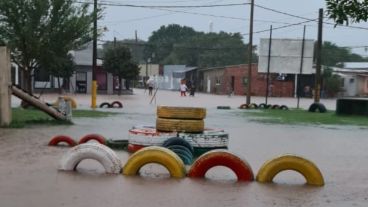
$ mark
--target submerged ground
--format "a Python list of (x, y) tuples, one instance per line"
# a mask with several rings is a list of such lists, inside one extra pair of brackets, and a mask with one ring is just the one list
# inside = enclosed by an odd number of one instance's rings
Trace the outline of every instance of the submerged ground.
[[(150, 104), (150, 98), (144, 90), (134, 89), (135, 95), (121, 96), (98, 96), (98, 102), (120, 100), (124, 103), (124, 109), (104, 109), (108, 111), (115, 111), (121, 113), (105, 118), (79, 118), (74, 120), (75, 125), (50, 126), (33, 126), (22, 129), (0, 129), (0, 206), (12, 207), (35, 206), (41, 207), (58, 206), (82, 207), (107, 206), (111, 207), (130, 206), (140, 207), (171, 206), (268, 206), (331, 206), (335, 207), (356, 206), (366, 206), (368, 199), (368, 129), (363, 127), (315, 125), (285, 125), (254, 122), (241, 110), (235, 108), (245, 102), (245, 97), (233, 97), (199, 94), (195, 97), (180, 97), (178, 92), (158, 91), (157, 99)], [(304, 185), (304, 179), (300, 174), (289, 171), (279, 174), (275, 179), (275, 184), (245, 183), (234, 182), (235, 176), (230, 170), (220, 167), (213, 168), (207, 174), (208, 179), (171, 179), (163, 167), (151, 163), (141, 169), (142, 176), (128, 177), (120, 175), (105, 175), (102, 167), (96, 162), (89, 160), (83, 161), (78, 168), (78, 172), (68, 173), (57, 171), (58, 162), (68, 148), (47, 147), (47, 143), (53, 135), (65, 134), (77, 139), (88, 133), (98, 133), (113, 139), (127, 139), (128, 129), (135, 125), (155, 123), (155, 110), (157, 105), (201, 106), (207, 108), (206, 128), (224, 128), (230, 135), (229, 150), (238, 154), (247, 160), (256, 175), (261, 165), (267, 160), (281, 154), (290, 153), (301, 155), (315, 162), (322, 172), (326, 182), (325, 187), (318, 188)], [(273, 98), (269, 101), (273, 104), (286, 104), (290, 107), (295, 107), (297, 100)], [(78, 108), (88, 108), (90, 96), (77, 96)], [(124, 164), (130, 154), (123, 151), (116, 151)], [(335, 100), (322, 100), (330, 110), (335, 108)], [(312, 103), (312, 99), (302, 99), (302, 107), (306, 108)], [(219, 105), (231, 106), (233, 110), (216, 110)], [(254, 103), (263, 103), (263, 98), (253, 98)], [(56, 96), (41, 97), (48, 101), (55, 100)], [(14, 106), (18, 105), (19, 100), (13, 99)]]

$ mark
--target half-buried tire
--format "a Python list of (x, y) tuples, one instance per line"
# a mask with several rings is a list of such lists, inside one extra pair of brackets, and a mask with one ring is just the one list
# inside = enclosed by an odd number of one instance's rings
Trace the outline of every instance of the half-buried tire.
[(100, 143), (101, 144), (106, 145), (106, 140), (102, 135), (96, 134), (89, 134), (84, 136), (80, 139), (79, 144), (81, 144), (86, 143), (91, 140), (94, 140)]
[(115, 101), (111, 103), (111, 107), (114, 108), (123, 108), (123, 104), (119, 101)]
[(187, 141), (182, 138), (177, 137), (173, 137), (168, 139), (163, 143), (163, 145), (162, 146), (167, 148), (171, 146), (178, 145), (182, 146), (186, 148), (193, 154), (194, 151), (192, 145)]
[(131, 155), (126, 163), (123, 168), (123, 175), (135, 175), (139, 173), (140, 168), (147, 164), (152, 163), (156, 163), (161, 165), (165, 167), (169, 172), (172, 177), (177, 178), (181, 178), (185, 177), (186, 173), (185, 165), (178, 155), (168, 149), (162, 147), (153, 146), (147, 147), (140, 150)]
[(185, 165), (189, 165), (192, 164), (193, 159), (193, 155), (188, 151), (190, 150), (184, 149), (169, 147), (168, 149), (172, 150), (173, 152), (179, 156), (184, 163)]
[(286, 154), (288, 155), (283, 155), (275, 158), (264, 163), (258, 172), (256, 179), (259, 182), (272, 182), (273, 178), (280, 172), (287, 170), (292, 170), (298, 172), (304, 176), (306, 180), (307, 184), (311, 185), (320, 186), (324, 186), (324, 180), (322, 175), (320, 171), (316, 165), (310, 161), (306, 159), (299, 156)]
[(327, 112), (327, 110), (325, 106), (321, 103), (315, 103), (311, 104), (308, 110), (309, 112), (313, 112), (320, 111), (318, 112), (323, 113)]
[(82, 160), (89, 159), (95, 160), (99, 162), (105, 169), (107, 173), (112, 174), (116, 174), (121, 172), (121, 162), (117, 155), (111, 149), (104, 145), (97, 143), (87, 143), (85, 144), (81, 144), (74, 147), (69, 150), (62, 158), (59, 165), (59, 170), (71, 171), (76, 170), (77, 166)]
[(65, 143), (69, 145), (71, 147), (78, 145), (76, 144), (78, 143), (71, 138), (71, 137), (64, 135), (56, 135), (58, 136), (54, 136), (49, 142), (48, 145), (51, 146), (56, 146), (60, 143)]
[(253, 173), (251, 168), (249, 164), (244, 160), (233, 154), (225, 150), (214, 150), (206, 153), (200, 156), (193, 164), (188, 174), (189, 177), (204, 177), (207, 171), (211, 168), (217, 166), (224, 166), (229, 168), (237, 175), (238, 181), (253, 181), (254, 179)]
[(102, 102), (104, 103), (101, 103), (99, 107), (102, 108), (111, 108), (112, 107), (110, 103), (106, 102)]
[(143, 148), (147, 147), (148, 146), (133, 144), (128, 144), (127, 148), (128, 150), (128, 152), (133, 153), (137, 152), (137, 151), (142, 149)]

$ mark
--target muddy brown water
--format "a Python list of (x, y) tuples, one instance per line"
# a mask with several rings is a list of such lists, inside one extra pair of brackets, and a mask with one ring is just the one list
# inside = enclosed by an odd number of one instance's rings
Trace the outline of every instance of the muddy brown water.
[[(242, 115), (239, 109), (225, 110), (217, 110), (216, 105), (229, 105), (234, 108), (245, 100), (237, 97), (228, 98), (221, 96), (200, 95), (193, 98), (188, 97), (180, 98), (176, 92), (160, 92), (156, 104), (167, 105), (202, 106), (207, 107), (206, 127), (223, 128), (230, 134), (229, 150), (238, 154), (247, 160), (256, 175), (261, 165), (267, 160), (281, 154), (290, 153), (301, 155), (313, 161), (320, 169), (324, 176), (326, 183), (324, 187), (311, 187), (304, 184), (305, 180), (300, 174), (290, 171), (283, 172), (276, 176), (273, 184), (263, 184), (255, 182), (245, 183), (236, 182), (235, 174), (225, 167), (215, 167), (208, 172), (205, 179), (171, 179), (164, 167), (154, 164), (145, 165), (140, 172), (142, 176), (105, 175), (101, 164), (91, 160), (85, 160), (78, 167), (77, 172), (61, 172), (57, 170), (59, 159), (69, 149), (65, 147), (50, 147), (46, 146), (50, 138), (57, 134), (66, 134), (78, 139), (87, 133), (99, 133), (109, 138), (116, 139), (127, 138), (127, 130), (135, 124), (152, 124), (155, 120), (155, 104), (150, 105), (149, 100), (143, 90), (137, 90), (136, 95), (120, 97), (124, 104), (124, 109), (104, 109), (123, 112), (115, 116), (96, 119), (87, 118), (75, 119), (75, 126), (33, 126), (23, 129), (0, 129), (0, 206), (9, 207), (35, 206), (40, 207), (59, 206), (82, 207), (159, 206), (275, 206), (338, 206), (368, 206), (368, 129), (349, 126), (295, 126), (275, 125), (250, 122), (248, 117)], [(76, 96), (80, 108), (88, 106), (89, 96)], [(123, 151), (116, 151), (124, 164), (130, 155)], [(115, 100), (117, 97), (101, 96), (105, 100)], [(306, 107), (310, 100), (304, 100)], [(293, 100), (280, 100), (286, 103)], [(53, 96), (45, 98), (53, 99)]]

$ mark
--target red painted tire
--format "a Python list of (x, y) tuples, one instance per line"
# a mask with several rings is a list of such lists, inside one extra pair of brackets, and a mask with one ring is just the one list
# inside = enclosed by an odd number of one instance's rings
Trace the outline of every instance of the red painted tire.
[[(123, 108), (123, 104), (119, 101), (115, 101), (110, 104), (112, 108)], [(117, 105), (117, 107), (114, 106)]]
[(128, 144), (128, 148), (127, 146), (128, 152), (133, 153), (134, 153), (139, 150), (147, 146), (132, 144)]
[(89, 134), (84, 136), (80, 139), (79, 144), (81, 144), (86, 143), (91, 140), (94, 140), (100, 143), (101, 144), (106, 145), (106, 140), (102, 135), (96, 134)]
[(66, 143), (71, 147), (72, 147), (77, 145), (76, 141), (74, 141), (71, 137), (64, 135), (56, 135), (58, 136), (54, 136), (49, 142), (48, 145), (51, 146), (56, 146), (60, 143), (62, 142)]
[(190, 170), (188, 174), (189, 177), (204, 177), (207, 171), (211, 168), (217, 166), (224, 166), (229, 168), (237, 175), (238, 181), (254, 181), (254, 176), (252, 170), (250, 166), (246, 161), (231, 153), (225, 150), (212, 150), (202, 155), (195, 161)]

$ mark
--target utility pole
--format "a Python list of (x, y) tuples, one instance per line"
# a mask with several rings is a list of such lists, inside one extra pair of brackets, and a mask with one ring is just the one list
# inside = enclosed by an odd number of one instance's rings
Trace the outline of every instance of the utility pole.
[(253, 43), (253, 25), (254, 7), (254, 0), (251, 0), (251, 4), (250, 21), (249, 35), (248, 52), (248, 72), (247, 91), (246, 104), (250, 104), (251, 102), (251, 88), (252, 66), (252, 61)]
[(270, 72), (271, 56), (272, 40), (272, 24), (270, 27), (270, 34), (269, 43), (268, 60), (267, 70), (266, 89), (266, 93), (265, 102), (266, 106), (268, 104), (269, 88), (269, 76)]
[(96, 108), (97, 90), (97, 85), (96, 72), (97, 66), (97, 0), (94, 0), (94, 13), (93, 32), (93, 49), (92, 60), (93, 58), (92, 65), (92, 89), (91, 94), (92, 92), (91, 103), (91, 108), (95, 109)]
[(300, 100), (301, 86), (300, 81), (302, 73), (303, 66), (304, 60), (303, 61), (304, 57), (304, 53), (305, 41), (305, 37), (306, 27), (304, 24), (303, 32), (302, 47), (301, 51), (301, 55), (300, 70), (299, 75), (296, 75), (297, 79), (297, 107), (299, 110)]
[(319, 103), (320, 102), (320, 98), (321, 80), (321, 65), (322, 47), (322, 37), (323, 19), (323, 10), (321, 7), (319, 10), (318, 29), (318, 38), (317, 42), (316, 59), (316, 67), (315, 86), (314, 101), (315, 103)]

